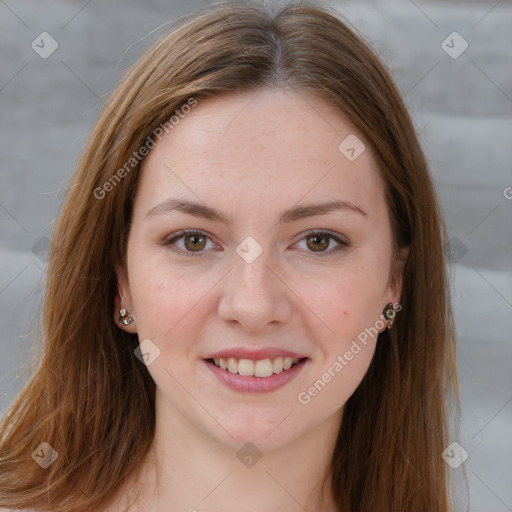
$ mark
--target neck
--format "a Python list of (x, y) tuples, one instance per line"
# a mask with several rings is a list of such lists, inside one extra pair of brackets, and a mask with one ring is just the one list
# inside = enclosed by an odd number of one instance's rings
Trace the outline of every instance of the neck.
[[(246, 512), (261, 510), (272, 512), (302, 512), (309, 509), (318, 512), (338, 512), (339, 508), (334, 504), (331, 488), (330, 463), (342, 417), (342, 409), (317, 427), (287, 444), (271, 450), (253, 453), (241, 450), (245, 442), (239, 442), (237, 448), (221, 443), (209, 433), (199, 429), (168, 404), (158, 407), (161, 399), (157, 399), (156, 429), (154, 440), (137, 477), (136, 484), (125, 487), (120, 495), (131, 503), (128, 509), (126, 502), (118, 510), (134, 512), (138, 511), (165, 512), (169, 510), (223, 512), (229, 511)], [(134, 491), (138, 496), (133, 504)]]

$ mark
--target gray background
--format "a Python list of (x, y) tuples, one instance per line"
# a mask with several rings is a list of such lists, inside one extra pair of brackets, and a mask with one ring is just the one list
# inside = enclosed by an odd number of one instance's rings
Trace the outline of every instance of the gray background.
[[(412, 114), (434, 174), (450, 235), (452, 294), (459, 338), (458, 366), (462, 397), (461, 434), (453, 437), (470, 455), (463, 465), (453, 470), (459, 489), (458, 510), (497, 512), (512, 510), (512, 440), (512, 379), (510, 370), (512, 347), (512, 187), (512, 34), (512, 3), (507, 0), (435, 2), (428, 0), (330, 2), (359, 28), (389, 67)], [(41, 303), (45, 268), (45, 248), (68, 181), (102, 105), (126, 71), (166, 28), (161, 28), (145, 39), (146, 34), (165, 23), (204, 5), (201, 1), (69, 0), (0, 0), (0, 234), (0, 414), (8, 407), (26, 379), (34, 328), (32, 322)], [(56, 51), (44, 60), (30, 46), (45, 30), (59, 43)], [(456, 59), (444, 50), (441, 43), (455, 30), (470, 46)], [(469, 482), (469, 498), (465, 497), (461, 471), (465, 468)], [(462, 48), (460, 40), (447, 38), (452, 53)]]

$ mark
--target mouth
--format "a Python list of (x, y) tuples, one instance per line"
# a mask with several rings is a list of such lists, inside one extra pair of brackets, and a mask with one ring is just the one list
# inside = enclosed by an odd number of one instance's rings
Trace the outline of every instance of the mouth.
[(224, 371), (243, 376), (250, 377), (267, 378), (273, 375), (288, 371), (294, 367), (309, 359), (306, 357), (301, 358), (281, 357), (277, 357), (272, 359), (268, 358), (259, 360), (243, 359), (231, 358), (209, 358), (205, 359), (206, 362)]
[(212, 375), (225, 386), (236, 392), (249, 393), (268, 393), (278, 390), (294, 380), (303, 372), (310, 362), (309, 357), (296, 358), (280, 357), (256, 360), (231, 358), (211, 358), (203, 359), (203, 363)]

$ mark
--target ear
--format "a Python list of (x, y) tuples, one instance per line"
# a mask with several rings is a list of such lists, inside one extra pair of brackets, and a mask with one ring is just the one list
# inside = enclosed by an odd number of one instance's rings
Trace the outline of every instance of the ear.
[[(384, 298), (384, 302), (382, 305), (382, 313), (385, 307), (389, 302), (393, 304), (396, 312), (401, 311), (400, 300), (402, 291), (404, 271), (410, 250), (410, 246), (405, 246), (400, 248), (398, 258), (393, 272), (390, 277), (387, 289)], [(382, 329), (378, 332), (383, 332), (387, 327), (387, 325)], [(380, 317), (385, 319), (383, 313)]]
[(388, 302), (395, 304), (399, 303), (400, 301), (402, 291), (404, 271), (409, 254), (410, 250), (410, 246), (405, 246), (400, 248), (399, 253), (398, 260), (396, 263), (394, 275), (392, 275), (390, 280), (389, 287), (390, 299)]
[[(115, 270), (117, 277), (117, 291), (114, 297), (114, 321), (117, 326), (123, 330), (130, 333), (136, 333), (137, 331), (135, 313), (132, 302), (128, 278), (123, 268), (119, 266), (116, 266)], [(131, 324), (126, 325), (122, 323), (120, 315), (120, 309), (126, 309), (128, 314), (127, 318), (131, 316), (132, 320)]]

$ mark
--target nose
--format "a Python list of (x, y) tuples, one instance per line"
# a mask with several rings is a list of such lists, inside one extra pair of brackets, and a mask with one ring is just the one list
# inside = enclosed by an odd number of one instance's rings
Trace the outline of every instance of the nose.
[(255, 261), (248, 263), (235, 254), (235, 261), (233, 270), (228, 274), (223, 282), (224, 287), (218, 309), (219, 317), (225, 322), (249, 332), (260, 332), (288, 321), (292, 314), (292, 302), (293, 294), (280, 274), (283, 273), (274, 265), (270, 266), (270, 259), (264, 251)]

